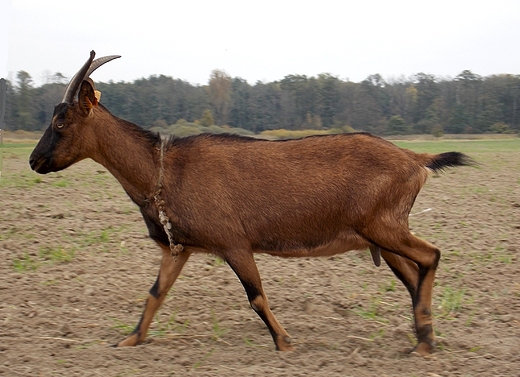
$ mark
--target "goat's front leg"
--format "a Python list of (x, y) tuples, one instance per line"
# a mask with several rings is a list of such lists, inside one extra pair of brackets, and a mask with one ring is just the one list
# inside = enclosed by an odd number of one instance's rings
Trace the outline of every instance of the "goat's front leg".
[(289, 351), (293, 350), (290, 336), (277, 320), (269, 307), (268, 300), (263, 290), (260, 277), (252, 252), (248, 250), (228, 252), (225, 257), (226, 261), (233, 270), (241, 282), (245, 290), (252, 308), (264, 322), (268, 328), (273, 338), (277, 350), (282, 351)]
[(150, 290), (143, 313), (139, 322), (131, 335), (117, 344), (117, 347), (128, 346), (134, 346), (144, 341), (149, 327), (157, 310), (164, 300), (168, 292), (178, 276), (189, 257), (191, 252), (184, 250), (178, 255), (176, 260), (171, 254), (170, 248), (164, 245), (160, 245), (162, 249), (162, 258), (159, 273), (155, 283)]

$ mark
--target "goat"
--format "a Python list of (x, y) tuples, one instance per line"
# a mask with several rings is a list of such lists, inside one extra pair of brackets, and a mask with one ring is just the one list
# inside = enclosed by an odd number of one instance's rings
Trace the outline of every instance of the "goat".
[(433, 282), (440, 257), (439, 248), (410, 234), (408, 217), (417, 195), (431, 173), (450, 167), (473, 165), (473, 160), (462, 153), (418, 154), (367, 133), (313, 136), (295, 140), (270, 141), (238, 136), (205, 134), (181, 138), (173, 137), (165, 142), (159, 135), (112, 115), (99, 101), (99, 96), (89, 75), (101, 65), (120, 56), (111, 56), (94, 60), (95, 54), (92, 50), (90, 57), (68, 85), (61, 103), (55, 107), (51, 123), (30, 156), (30, 168), (41, 174), (59, 171), (83, 159), (90, 158), (102, 165), (115, 176), (129, 196), (139, 207), (151, 237), (162, 248), (162, 259), (157, 278), (150, 290), (143, 313), (133, 333), (119, 342), (116, 346), (133, 346), (143, 342), (154, 315), (192, 253), (211, 253), (224, 259), (241, 281), (251, 306), (268, 328), (278, 351), (293, 350), (289, 335), (270, 310), (253, 254), (262, 253), (284, 257), (307, 257), (330, 256), (352, 250), (370, 249), (375, 264), (379, 266), (381, 256), (406, 287), (412, 299), (415, 329), (418, 342), (413, 351), (423, 355), (431, 354), (435, 346), (431, 308)]

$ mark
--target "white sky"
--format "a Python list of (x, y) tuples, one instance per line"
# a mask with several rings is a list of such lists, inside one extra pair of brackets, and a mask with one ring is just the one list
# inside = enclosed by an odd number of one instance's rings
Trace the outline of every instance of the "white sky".
[(379, 73), (385, 78), (408, 76), (421, 72), (442, 76), (454, 77), (466, 69), (483, 76), (501, 73), (520, 74), (520, 0), (468, 1), (340, 0), (299, 1), (165, 0), (130, 1), (96, 0), (85, 1), (63, 0), (0, 0), (0, 77), (14, 78), (17, 71), (26, 70), (38, 86), (49, 73), (59, 72), (69, 78), (79, 69), (93, 48), (99, 56), (118, 54), (123, 58), (109, 63), (91, 75), (95, 81), (130, 81), (155, 74), (162, 74), (185, 80), (193, 84), (207, 84), (212, 69), (223, 69), (233, 77), (240, 77), (253, 84), (258, 80), (268, 82), (278, 80), (289, 74), (302, 74), (314, 76), (320, 73), (329, 73), (343, 80), (361, 81), (371, 74)]

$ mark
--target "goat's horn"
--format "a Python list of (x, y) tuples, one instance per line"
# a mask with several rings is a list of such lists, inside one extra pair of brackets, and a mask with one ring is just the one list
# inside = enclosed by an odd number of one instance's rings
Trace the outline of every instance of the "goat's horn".
[(108, 62), (122, 56), (118, 55), (112, 55), (103, 57), (93, 60), (96, 52), (92, 51), (89, 59), (72, 79), (66, 89), (65, 94), (63, 98), (62, 103), (72, 103), (82, 81), (87, 78), (98, 68), (104, 64)]
[(110, 61), (122, 57), (119, 55), (109, 55), (111, 56), (107, 56), (99, 58), (93, 61), (84, 78), (84, 79), (89, 77), (95, 70), (104, 64)]
[(92, 50), (89, 58), (81, 68), (73, 77), (67, 87), (63, 98), (61, 103), (72, 103), (81, 83), (85, 77), (86, 74), (90, 67), (95, 56), (95, 52)]

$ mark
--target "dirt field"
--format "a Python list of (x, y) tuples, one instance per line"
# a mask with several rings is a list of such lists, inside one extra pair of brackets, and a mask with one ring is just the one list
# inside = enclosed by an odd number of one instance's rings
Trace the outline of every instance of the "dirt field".
[[(367, 251), (354, 251), (334, 258), (285, 260), (261, 255), (256, 258), (273, 311), (290, 334), (297, 349), (291, 353), (276, 352), (266, 326), (249, 307), (243, 288), (228, 266), (209, 255), (193, 255), (153, 323), (147, 342), (135, 348), (110, 348), (132, 330), (139, 319), (148, 290), (155, 280), (159, 261), (159, 250), (147, 237), (146, 228), (138, 211), (113, 177), (93, 161), (84, 161), (62, 172), (41, 176), (30, 171), (27, 160), (31, 145), (5, 148), (0, 193), (0, 376), (286, 376), (518, 376), (520, 372), (520, 273), (519, 262), (520, 236), (520, 142), (503, 146), (499, 140), (496, 148), (483, 147), (476, 141), (462, 149), (482, 164), (480, 168), (459, 168), (431, 178), (418, 198), (410, 220), (413, 233), (437, 245), (443, 253), (435, 285), (433, 306), (439, 347), (431, 357), (423, 358), (406, 354), (414, 345), (409, 295), (385, 264), (376, 269)], [(460, 150), (461, 142), (453, 142), (453, 150)]]

